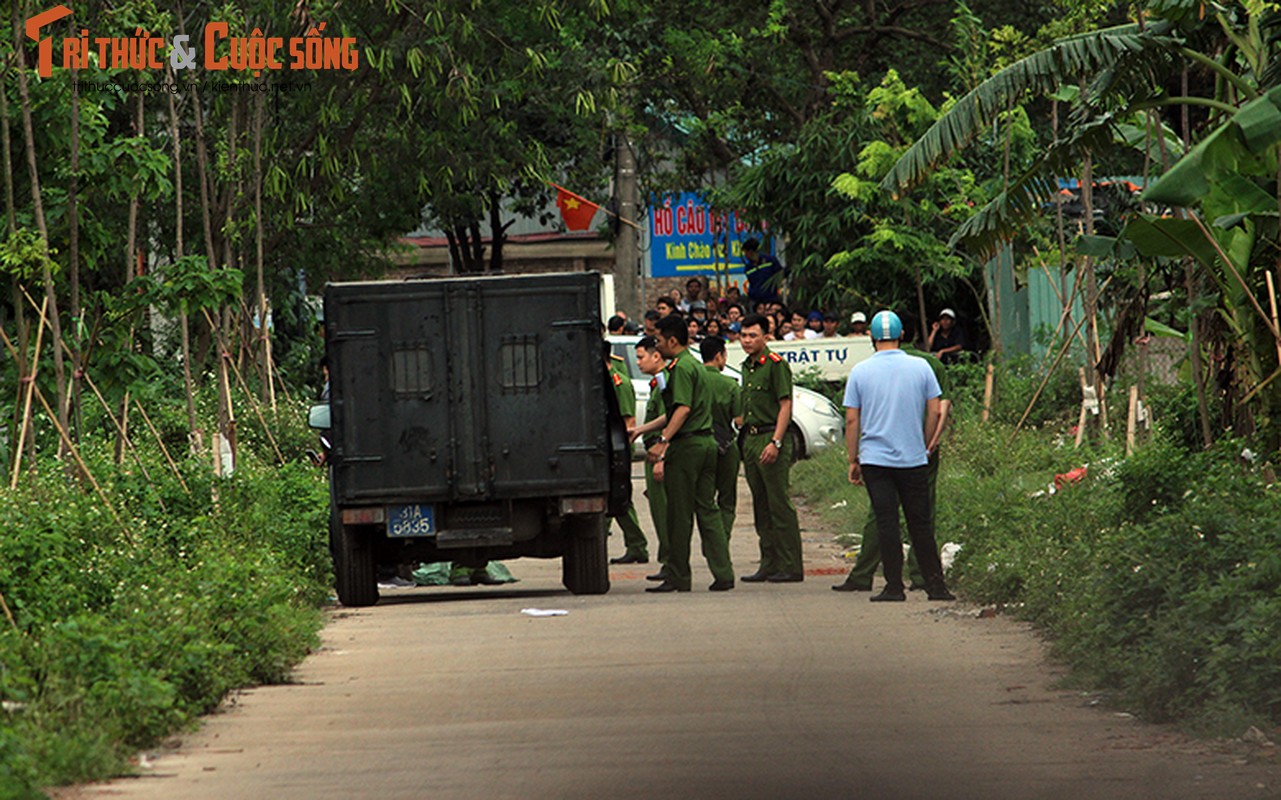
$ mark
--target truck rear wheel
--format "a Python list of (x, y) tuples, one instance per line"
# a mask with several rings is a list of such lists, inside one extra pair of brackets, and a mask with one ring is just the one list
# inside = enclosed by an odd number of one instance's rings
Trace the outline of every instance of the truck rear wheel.
[(604, 514), (566, 517), (564, 525), (566, 539), (563, 560), (563, 585), (574, 595), (604, 594), (610, 589), (606, 533), (606, 519)]
[(376, 567), (372, 545), (365, 538), (360, 536), (354, 526), (345, 525), (338, 519), (331, 517), (331, 544), (333, 555), (336, 591), (340, 604), (349, 607), (361, 607), (374, 605), (379, 599), (376, 577)]

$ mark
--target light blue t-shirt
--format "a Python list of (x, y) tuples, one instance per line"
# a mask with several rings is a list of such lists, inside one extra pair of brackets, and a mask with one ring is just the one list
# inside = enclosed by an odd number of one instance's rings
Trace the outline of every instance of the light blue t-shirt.
[(924, 359), (909, 355), (898, 349), (880, 350), (853, 368), (847, 381), (844, 402), (845, 407), (859, 409), (861, 432), (859, 447), (859, 464), (887, 467), (906, 468), (924, 466), (928, 461), (924, 432), (925, 407), (928, 400), (941, 396), (941, 389), (932, 369)]

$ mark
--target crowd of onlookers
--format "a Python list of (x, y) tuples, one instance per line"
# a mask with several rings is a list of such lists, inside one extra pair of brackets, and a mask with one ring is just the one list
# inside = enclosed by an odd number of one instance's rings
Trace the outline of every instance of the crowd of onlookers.
[[(621, 311), (607, 322), (610, 335), (655, 335), (657, 321), (674, 313), (686, 319), (690, 344), (712, 337), (718, 337), (730, 343), (738, 341), (743, 319), (753, 313), (762, 315), (770, 326), (767, 335), (769, 341), (786, 341), (868, 335), (868, 315), (861, 311), (852, 312), (847, 322), (842, 315), (830, 310), (790, 308), (776, 299), (754, 301), (742, 294), (738, 286), (730, 283), (722, 292), (711, 291), (700, 277), (690, 277), (683, 294), (677, 289), (658, 296), (640, 320), (633, 320)], [(936, 355), (947, 365), (965, 358), (974, 348), (952, 309), (943, 308), (932, 323), (925, 341), (919, 343), (921, 349)]]
[(753, 302), (741, 294), (737, 285), (730, 285), (721, 293), (709, 292), (701, 279), (694, 277), (687, 282), (684, 295), (678, 289), (656, 298), (651, 309), (638, 321), (629, 320), (624, 312), (609, 319), (609, 333), (614, 334), (655, 334), (657, 320), (674, 313), (686, 318), (691, 343), (715, 336), (730, 342), (737, 342), (743, 318), (757, 312), (765, 317), (770, 327), (768, 337), (775, 342), (866, 334), (867, 318), (863, 312), (855, 312), (842, 332), (842, 316), (828, 310), (789, 309), (782, 302), (770, 301)]

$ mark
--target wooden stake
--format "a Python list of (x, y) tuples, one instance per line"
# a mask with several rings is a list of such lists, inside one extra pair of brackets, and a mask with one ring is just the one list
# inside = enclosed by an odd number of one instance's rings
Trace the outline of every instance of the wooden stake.
[[(264, 432), (277, 456), (281, 465), (285, 464), (285, 459), (252, 393), (248, 388), (239, 369), (235, 365), (229, 358), (227, 362), (237, 379), (238, 384), (244, 392), (252, 409), (262, 425)], [(219, 337), (218, 342), (220, 349), (226, 352)], [(227, 385), (227, 396), (230, 401), (230, 387)], [(205, 316), (212, 323), (206, 310)]]
[(35, 356), (31, 363), (31, 374), (21, 379), (27, 382), (27, 387), (22, 418), (16, 450), (13, 471), (11, 477), (10, 490), (16, 489), (21, 467), (22, 454), (25, 444), (25, 439), (30, 422), (30, 415), (36, 377), (38, 373), (39, 357), (42, 341), (42, 337), (46, 322), (46, 313), (48, 298), (47, 293), (40, 309), (40, 316), (37, 331), (35, 350)]
[(115, 426), (123, 441), (141, 470), (148, 483), (156, 492), (156, 496), (163, 510), (167, 512), (167, 508), (159, 491), (155, 489), (155, 483), (152, 479), (145, 465), (121, 422), (116, 416), (108, 403), (92, 381), (86, 371), (82, 375), (85, 383), (95, 395)]
[(1135, 446), (1135, 438), (1138, 408), (1138, 387), (1135, 385), (1130, 387), (1126, 439), (1126, 453), (1127, 457), (1132, 454)]
[(981, 419), (984, 423), (989, 420), (992, 403), (994, 384), (994, 364), (990, 362), (986, 365), (985, 388), (982, 414)]
[[(1281, 330), (1281, 325), (1278, 321), (1278, 307), (1277, 296), (1273, 277), (1271, 272), (1265, 271), (1265, 278), (1268, 290), (1272, 322), (1274, 328)], [(1275, 341), (1277, 354), (1279, 364), (1281, 364), (1281, 338)]]
[(182, 476), (177, 466), (164, 443), (161, 435), (150, 419), (136, 398), (132, 401), (134, 406), (155, 438), (166, 460), (186, 493), (190, 495), (191, 491)]
[(43, 395), (37, 387), (35, 391), (36, 396), (54, 424), (63, 442), (98, 495), (129, 542), (136, 545), (137, 541), (114, 508), (101, 486), (96, 480), (79, 454), (78, 450)]
[(1082, 390), (1082, 399), (1077, 431), (1075, 439), (1074, 447), (1079, 449), (1083, 441), (1086, 421), (1088, 412), (1085, 394), (1087, 386), (1083, 367), (1079, 367), (1078, 370), (1080, 385)]

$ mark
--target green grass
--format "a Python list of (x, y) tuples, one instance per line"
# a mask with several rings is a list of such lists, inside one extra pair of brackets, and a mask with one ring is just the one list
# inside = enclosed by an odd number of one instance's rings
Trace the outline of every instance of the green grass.
[[(1249, 725), (1281, 724), (1281, 505), (1281, 490), (1265, 483), (1259, 467), (1239, 457), (1248, 443), (1228, 440), (1205, 452), (1187, 450), (1182, 433), (1162, 432), (1127, 459), (1115, 444), (1078, 450), (1051, 424), (1015, 435), (1010, 425), (962, 417), (945, 440), (938, 490), (939, 538), (963, 545), (948, 580), (969, 602), (1004, 604), (1032, 622), (1051, 639), (1054, 654), (1072, 667), (1075, 682), (1107, 690), (1117, 702), (1151, 720), (1179, 722), (1191, 732), (1239, 735)], [(841, 538), (862, 521), (866, 501), (846, 481), (844, 452), (840, 449), (799, 465), (793, 472), (793, 486)], [(1089, 463), (1087, 479), (1053, 494), (1044, 492), (1054, 475)], [(830, 506), (844, 499), (849, 507), (833, 511)]]
[[(237, 687), (282, 681), (316, 642), (330, 581), (326, 543), (327, 488), (324, 473), (301, 460), (313, 436), (292, 419), (301, 409), (283, 409), (276, 433), (290, 462), (280, 467), (263, 431), (244, 421), (237, 472), (230, 479), (214, 480), (205, 459), (183, 461), (179, 467), (191, 491), (187, 492), (166, 465), (155, 442), (137, 437), (149, 479), (135, 463), (114, 464), (110, 439), (100, 434), (84, 440), (84, 457), (118, 516), (118, 521), (87, 483), (73, 480), (61, 464), (42, 454), (37, 473), (25, 473), (17, 491), (0, 491), (0, 516), (6, 523), (0, 542), (0, 587), (14, 620), (0, 619), (0, 798), (40, 797), (42, 787), (105, 777), (128, 771), (132, 753), (190, 725)], [(182, 453), (182, 412), (160, 409), (155, 417), (170, 445)], [(85, 428), (94, 430), (101, 421), (90, 417)]]

